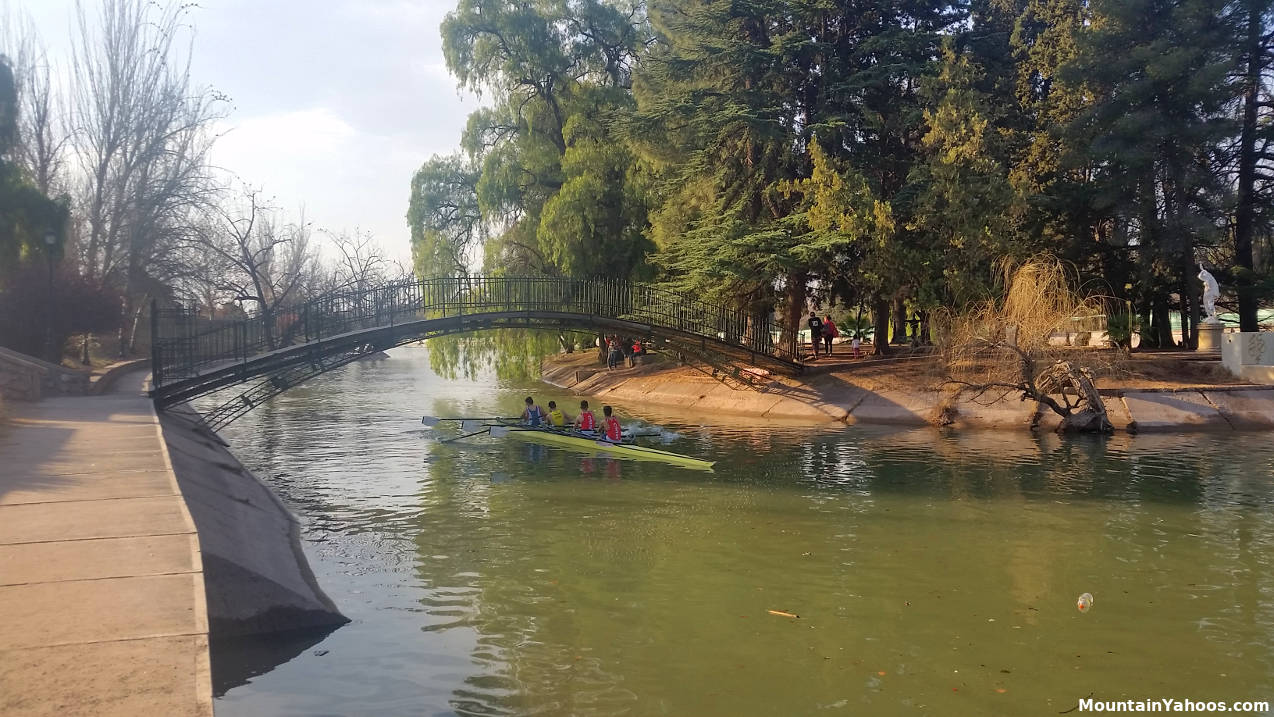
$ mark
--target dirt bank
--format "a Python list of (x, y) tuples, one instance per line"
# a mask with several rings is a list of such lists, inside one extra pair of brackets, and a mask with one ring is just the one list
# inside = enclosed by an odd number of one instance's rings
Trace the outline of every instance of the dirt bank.
[[(733, 388), (698, 371), (665, 362), (610, 371), (598, 366), (594, 352), (555, 356), (543, 363), (543, 380), (581, 395), (686, 409), (699, 413), (713, 413), (774, 419), (900, 425), (946, 425), (956, 428), (1008, 428), (1050, 430), (1057, 426), (1057, 418), (1045, 408), (1012, 395), (955, 400), (942, 387), (942, 378), (933, 360), (911, 359), (849, 362), (802, 379), (774, 378), (758, 389)], [(1217, 362), (1200, 362), (1191, 357), (1156, 357), (1128, 361), (1097, 380), (1115, 430), (1129, 433), (1207, 430), (1274, 430), (1274, 387), (1240, 384), (1218, 370)]]

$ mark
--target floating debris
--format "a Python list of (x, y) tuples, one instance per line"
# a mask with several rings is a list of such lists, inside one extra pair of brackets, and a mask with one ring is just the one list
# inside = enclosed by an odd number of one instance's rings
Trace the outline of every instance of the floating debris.
[(774, 610), (768, 610), (767, 612), (773, 615), (791, 618), (799, 618), (799, 615), (794, 614), (789, 612)]
[(1087, 592), (1080, 595), (1077, 600), (1076, 605), (1077, 609), (1082, 613), (1088, 612), (1091, 608), (1094, 602), (1094, 598), (1092, 594)]

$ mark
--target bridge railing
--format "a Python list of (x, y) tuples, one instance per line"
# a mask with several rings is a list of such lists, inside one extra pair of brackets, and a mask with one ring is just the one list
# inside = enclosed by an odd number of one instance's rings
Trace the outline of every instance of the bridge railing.
[(165, 309), (152, 311), (154, 383), (161, 386), (225, 364), (246, 361), (249, 357), (300, 344), (319, 341), (343, 334), (427, 319), (506, 312), (567, 313), (636, 322), (720, 342), (717, 346), (795, 361), (795, 332), (786, 331), (767, 313), (753, 313), (653, 286), (605, 279), (561, 279), (542, 277), (452, 277), (401, 281), (369, 287), (347, 287), (304, 302), (247, 317), (217, 319), (182, 310)]

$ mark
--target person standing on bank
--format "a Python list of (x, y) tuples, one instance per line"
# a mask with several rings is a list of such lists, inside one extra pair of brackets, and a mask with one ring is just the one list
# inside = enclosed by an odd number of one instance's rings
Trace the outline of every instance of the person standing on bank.
[(838, 329), (831, 316), (827, 314), (823, 321), (823, 329), (822, 333), (825, 344), (826, 353), (829, 357), (832, 353), (833, 340), (839, 336)]
[(809, 328), (814, 357), (819, 356), (819, 348), (822, 341), (822, 336), (823, 324), (815, 311), (811, 310), (807, 324)]
[(612, 336), (609, 340), (608, 345), (608, 371), (623, 363), (623, 353), (619, 343), (616, 337)]

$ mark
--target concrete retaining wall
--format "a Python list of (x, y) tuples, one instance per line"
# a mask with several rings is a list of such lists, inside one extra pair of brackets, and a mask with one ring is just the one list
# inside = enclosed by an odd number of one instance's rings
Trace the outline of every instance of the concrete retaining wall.
[(1274, 384), (1274, 332), (1229, 332), (1222, 335), (1221, 342), (1222, 364), (1235, 376), (1254, 383), (1265, 384)]
[(47, 395), (82, 395), (87, 393), (90, 382), (89, 373), (70, 370), (12, 350), (0, 347), (0, 395), (11, 400), (36, 401)]
[(333, 626), (348, 622), (317, 584), (301, 549), (298, 523), (273, 492), (239, 463), (215, 434), (200, 426), (198, 413), (181, 407), (160, 414), (160, 421), (181, 491), (197, 528), (202, 552), (211, 636), (220, 637)]

